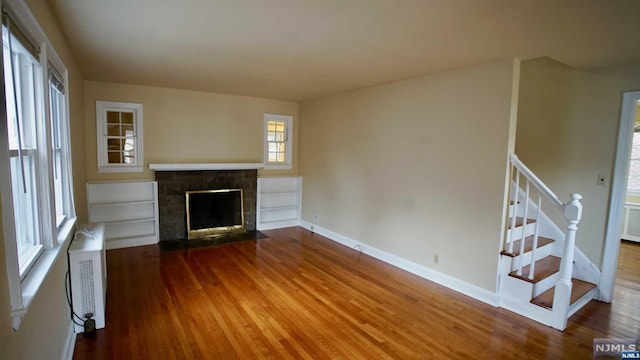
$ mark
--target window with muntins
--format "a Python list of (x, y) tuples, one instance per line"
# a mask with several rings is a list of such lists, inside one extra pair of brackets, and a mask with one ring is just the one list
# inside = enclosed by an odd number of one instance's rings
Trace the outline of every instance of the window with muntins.
[(98, 158), (99, 172), (114, 172), (143, 171), (142, 146), (142, 104), (114, 102), (98, 101), (97, 106)]
[(265, 128), (265, 159), (264, 159), (266, 169), (287, 169), (291, 168), (292, 160), (292, 116), (269, 114), (264, 114)]

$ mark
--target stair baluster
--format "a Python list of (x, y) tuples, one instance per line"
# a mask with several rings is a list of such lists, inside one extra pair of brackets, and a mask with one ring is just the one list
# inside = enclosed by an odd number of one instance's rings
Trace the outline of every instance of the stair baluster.
[(535, 225), (534, 235), (532, 243), (532, 253), (531, 258), (532, 258), (530, 266), (530, 271), (528, 277), (531, 281), (534, 277), (535, 269), (535, 253), (537, 249), (538, 245), (539, 231), (540, 221), (540, 217), (542, 202), (542, 195), (540, 191), (538, 191), (537, 208), (536, 214)]
[(525, 247), (526, 231), (524, 230), (526, 227), (528, 222), (528, 218), (530, 187), (530, 183), (527, 179), (525, 186), (524, 207), (523, 222), (522, 226), (523, 228), (521, 237), (519, 253), (522, 255), (517, 258), (519, 259), (518, 264), (518, 271), (517, 273), (520, 277), (522, 274), (522, 270), (525, 265), (524, 262), (524, 255), (523, 257)]
[[(516, 217), (519, 201), (519, 192), (515, 190), (515, 196), (513, 206), (513, 214), (511, 217), (511, 221), (510, 228), (515, 229), (516, 225)], [(520, 172), (515, 166), (512, 166), (512, 172), (515, 168), (516, 176), (516, 180), (515, 178), (516, 183), (515, 188), (517, 189), (519, 188)], [(512, 253), (513, 251), (513, 230), (512, 230), (510, 238), (508, 240), (508, 251)]]
[[(512, 188), (513, 210), (510, 218), (508, 244), (508, 257), (518, 256), (516, 272), (518, 276), (522, 276), (523, 268), (528, 264), (529, 268), (526, 278), (530, 280), (534, 280), (536, 253), (539, 241), (539, 230), (541, 217), (542, 195), (563, 214), (567, 224), (560, 263), (559, 277), (555, 284), (551, 309), (552, 313), (551, 319), (549, 324), (557, 329), (565, 329), (568, 317), (571, 299), (573, 262), (574, 257), (576, 233), (582, 212), (581, 198), (580, 194), (571, 194), (571, 199), (565, 204), (531, 170), (519, 160), (515, 153), (510, 156), (512, 180), (514, 187)], [(528, 223), (529, 210), (530, 206), (536, 206), (535, 223), (533, 231), (533, 235), (530, 259), (526, 265), (524, 263), (525, 253), (526, 227)], [(520, 237), (519, 252), (514, 255), (514, 243), (517, 231), (516, 232), (518, 210), (523, 214)], [(536, 205), (530, 204), (531, 185), (537, 193)], [(520, 188), (522, 180), (526, 182), (522, 194)], [(524, 208), (519, 209), (519, 205), (522, 201)]]

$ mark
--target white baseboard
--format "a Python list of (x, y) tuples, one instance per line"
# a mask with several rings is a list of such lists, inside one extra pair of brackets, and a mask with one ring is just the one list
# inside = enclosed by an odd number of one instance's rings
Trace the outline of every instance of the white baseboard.
[(463, 294), (493, 306), (498, 306), (498, 295), (494, 292), (479, 287), (451, 276), (384, 251), (337, 233), (330, 230), (302, 220), (300, 226), (348, 247), (353, 248), (357, 245), (360, 251), (366, 254), (399, 268)]
[(72, 360), (75, 348), (76, 340), (77, 337), (75, 332), (74, 331), (73, 323), (70, 323), (69, 326), (67, 336), (67, 340), (61, 358), (61, 360)]

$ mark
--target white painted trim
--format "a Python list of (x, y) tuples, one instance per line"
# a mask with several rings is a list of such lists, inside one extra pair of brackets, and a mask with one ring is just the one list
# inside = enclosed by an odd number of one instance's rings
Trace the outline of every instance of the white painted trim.
[(552, 314), (551, 310), (546, 309), (537, 305), (532, 304), (528, 302), (523, 304), (519, 300), (511, 298), (507, 296), (502, 296), (500, 299), (500, 307), (519, 315), (526, 317), (530, 319), (538, 322), (544, 325), (551, 326), (551, 320)]
[[(97, 150), (98, 172), (103, 173), (130, 172), (142, 172), (144, 165), (144, 144), (143, 121), (143, 104), (137, 103), (132, 103), (105, 101), (98, 100), (96, 103), (96, 122)], [(107, 117), (106, 115), (109, 110), (121, 112), (129, 112), (133, 113), (133, 121), (135, 125), (135, 164), (110, 164), (108, 160), (107, 132)]]
[(67, 340), (61, 356), (61, 360), (72, 360), (75, 348), (77, 337), (76, 333), (74, 331), (73, 323), (71, 322), (70, 321), (67, 336)]
[(300, 226), (350, 248), (354, 248), (357, 245), (362, 252), (396, 267), (431, 281), (468, 296), (492, 306), (498, 306), (498, 294), (448, 275), (384, 251), (319, 226), (302, 220)]
[(640, 99), (640, 91), (625, 92), (623, 97), (617, 142), (616, 156), (609, 205), (609, 209), (602, 263), (602, 275), (598, 286), (600, 290), (599, 300), (606, 302), (611, 302), (613, 298), (613, 293), (618, 261), (618, 256), (620, 244), (621, 229), (624, 203), (626, 202), (626, 192), (628, 169), (628, 163), (632, 142), (634, 119), (637, 103)]
[(301, 223), (299, 219), (295, 219), (297, 220), (291, 220), (272, 222), (261, 223), (256, 227), (258, 231), (277, 229), (284, 228), (288, 227), (301, 226)]
[(125, 239), (115, 240), (105, 240), (105, 247), (107, 250), (124, 248), (141, 246), (157, 244), (159, 239), (154, 235), (149, 236)]
[(260, 169), (264, 167), (264, 163), (152, 163), (148, 165), (151, 170), (160, 171), (191, 171), (214, 170), (241, 170)]
[[(263, 151), (264, 168), (270, 170), (292, 169), (293, 147), (293, 116), (289, 115), (282, 115), (265, 113), (264, 116)], [(268, 163), (268, 158), (267, 124), (268, 120), (285, 121), (287, 135), (285, 153), (285, 163)]]

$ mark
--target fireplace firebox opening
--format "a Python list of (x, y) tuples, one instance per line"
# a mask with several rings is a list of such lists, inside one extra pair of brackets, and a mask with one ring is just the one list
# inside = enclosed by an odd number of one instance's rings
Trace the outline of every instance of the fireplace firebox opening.
[(206, 238), (246, 232), (244, 220), (243, 189), (225, 189), (221, 190), (207, 190), (185, 191), (186, 202), (187, 234), (189, 240)]

